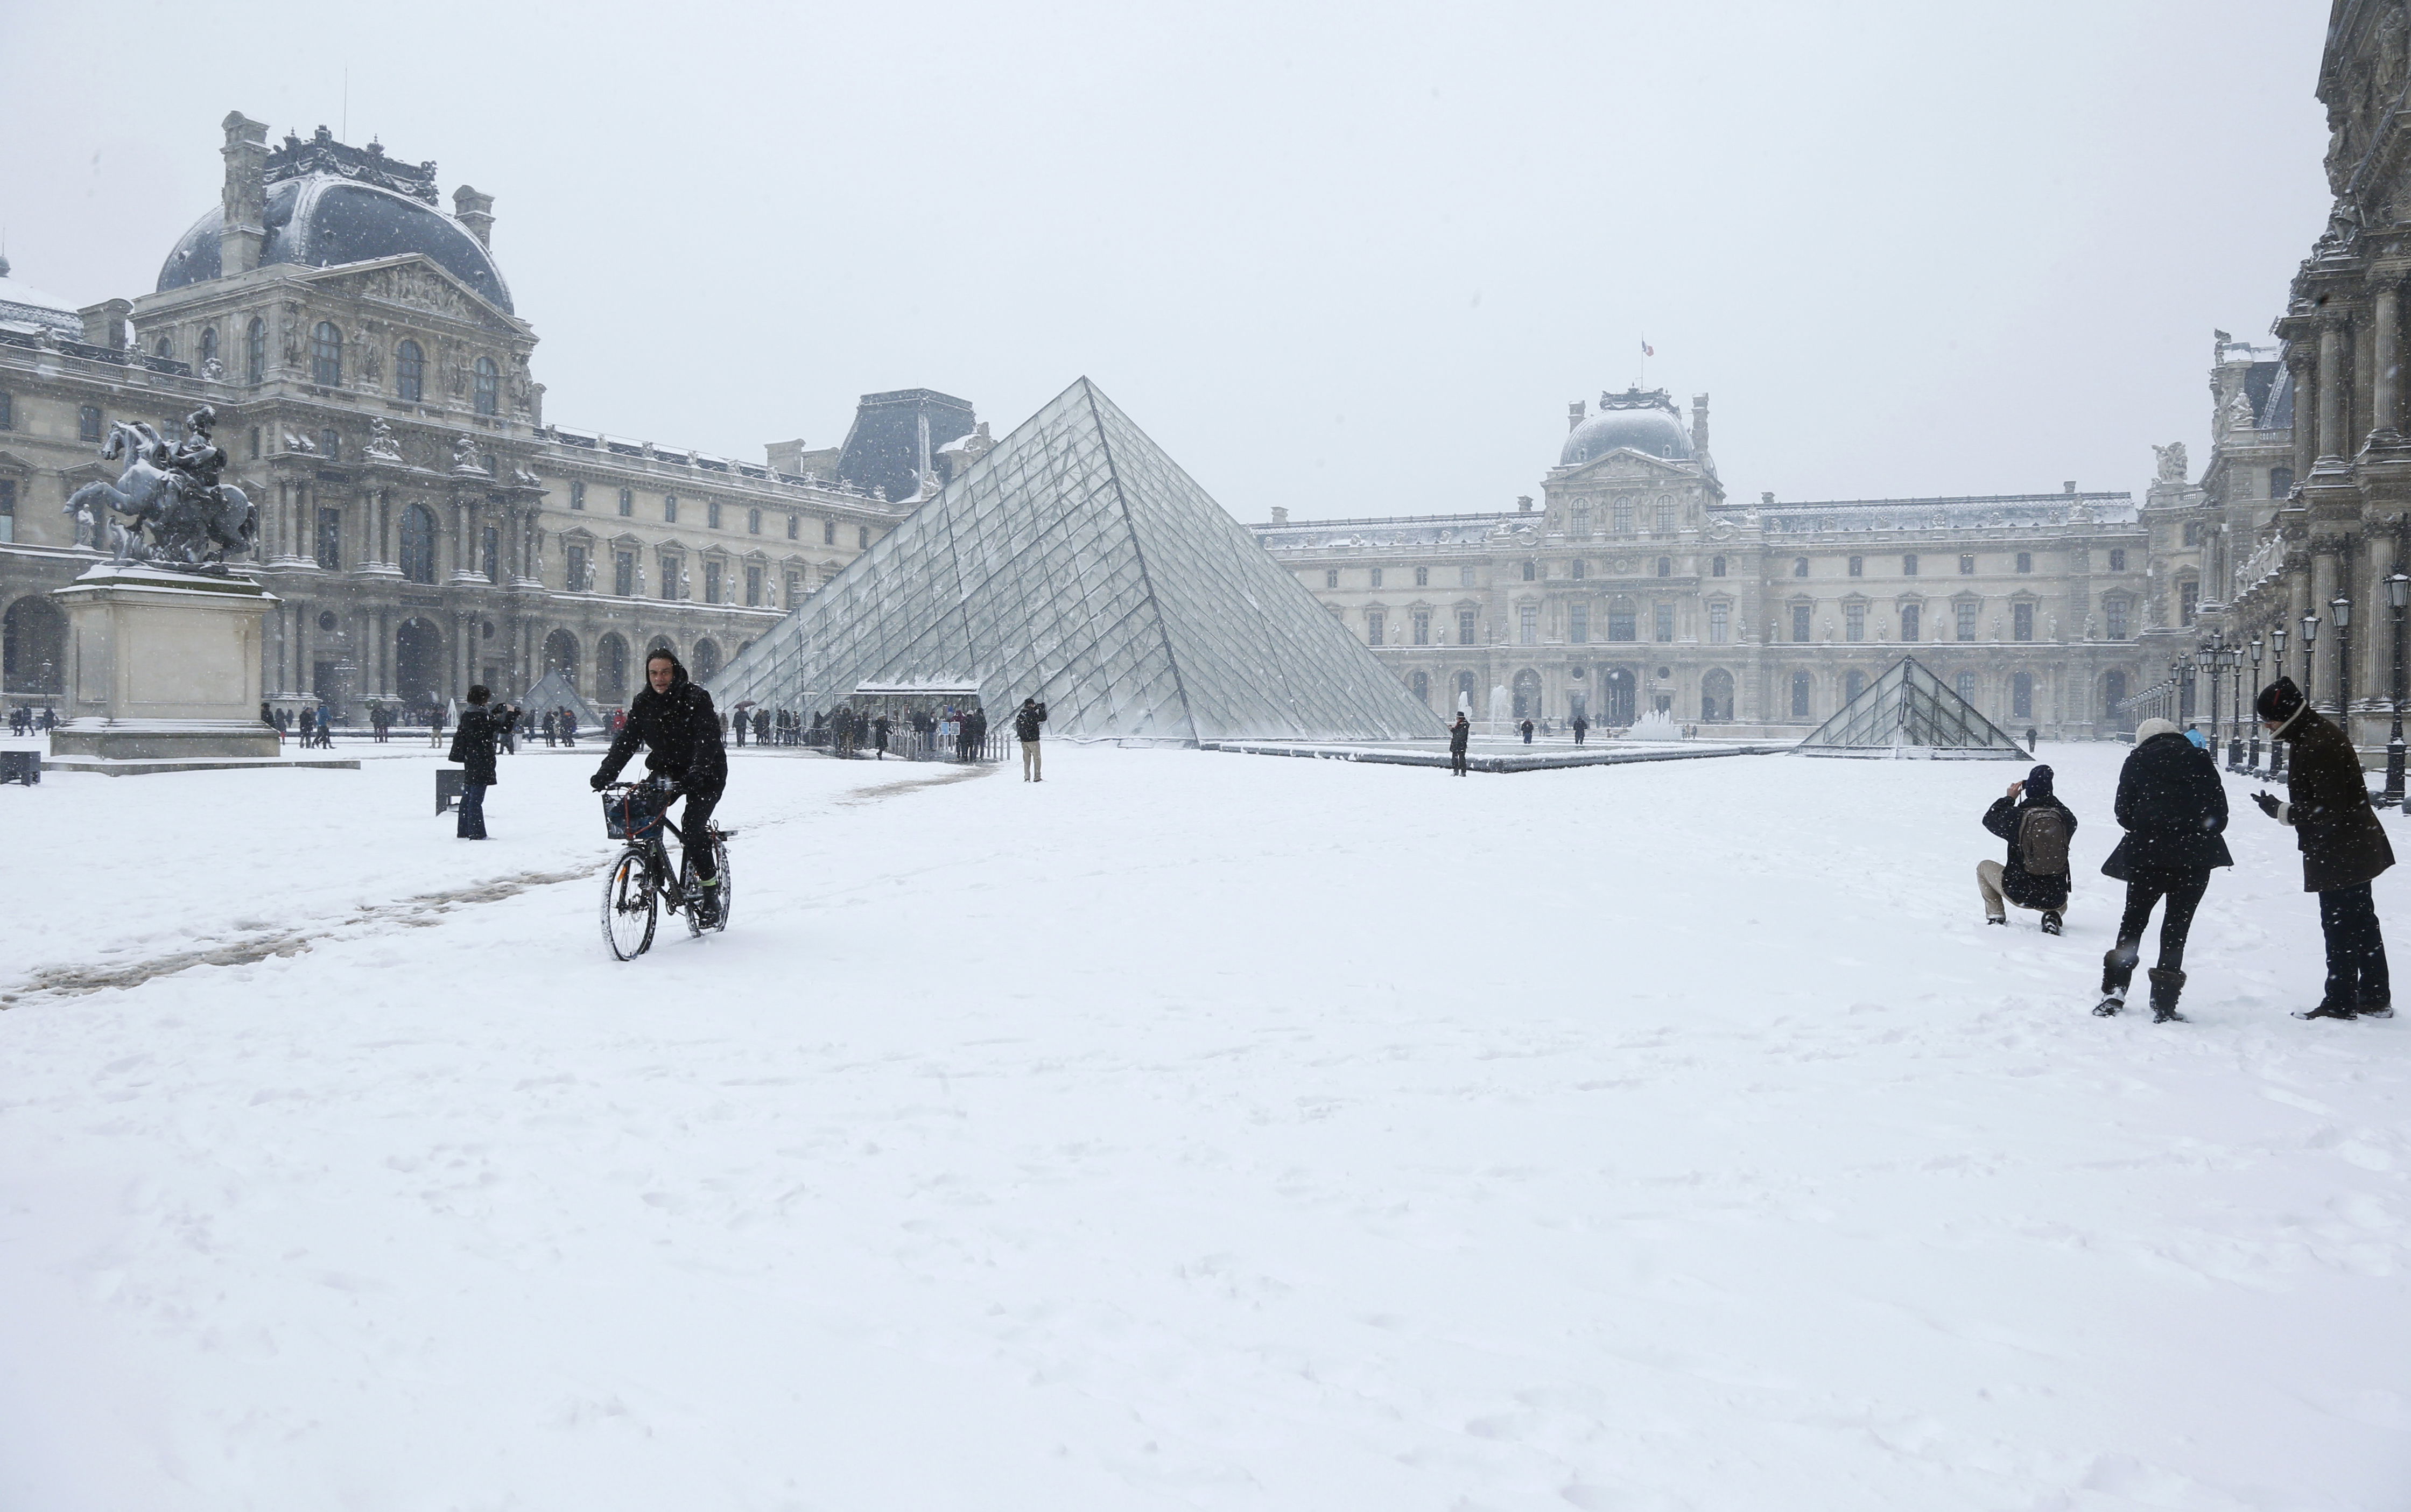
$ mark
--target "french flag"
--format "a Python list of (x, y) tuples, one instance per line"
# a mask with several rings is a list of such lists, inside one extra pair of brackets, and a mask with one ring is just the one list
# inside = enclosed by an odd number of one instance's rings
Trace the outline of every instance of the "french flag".
[(1642, 342), (1641, 346), (1642, 353), (1644, 357), (1654, 356), (1654, 348), (1648, 343), (1644, 338)]

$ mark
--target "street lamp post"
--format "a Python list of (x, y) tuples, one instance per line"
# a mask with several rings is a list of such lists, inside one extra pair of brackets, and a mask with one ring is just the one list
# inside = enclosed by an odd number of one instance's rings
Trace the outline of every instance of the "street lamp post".
[(2349, 745), (2357, 751), (2351, 725), (2350, 690), (2351, 652), (2350, 625), (2353, 605), (2349, 596), (2341, 593), (2329, 603), (2338, 635), (2338, 644), (2339, 722)]
[(2198, 674), (2208, 674), (2211, 702), (2210, 720), (2212, 730), (2210, 734), (2211, 749), (2214, 750), (2219, 729), (2219, 653), (2214, 644), (2196, 649), (2193, 660)]
[(2243, 734), (2246, 709), (2243, 678), (2243, 652), (2241, 647), (2229, 647), (2224, 654), (2230, 679), (2231, 691), (2228, 766), (2230, 771), (2243, 771)]
[[(2259, 766), (2260, 753), (2260, 726), (2256, 718), (2250, 721), (2250, 739), (2246, 772), (2257, 774)], [(2263, 638), (2256, 633), (2250, 644), (2250, 651), (2256, 697), (2259, 687), (2263, 659)]]
[(2406, 603), (2411, 603), (2411, 577), (2399, 569), (2384, 581), (2392, 616), (2392, 670), (2390, 694), (2391, 716), (2384, 804), (2400, 808), (2404, 803), (2405, 748), (2403, 732), (2402, 706), (2404, 697), (2404, 631)]
[[(2281, 622), (2271, 632), (2273, 656), (2272, 682), (2284, 678), (2285, 651), (2288, 632)], [(2285, 748), (2272, 737), (2270, 743), (2271, 748), (2269, 776), (2273, 778), (2283, 774), (2285, 765)]]

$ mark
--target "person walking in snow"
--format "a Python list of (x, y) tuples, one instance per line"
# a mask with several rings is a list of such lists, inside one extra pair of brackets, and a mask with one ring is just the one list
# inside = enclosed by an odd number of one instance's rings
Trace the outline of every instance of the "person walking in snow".
[(2319, 1005), (2294, 1014), (2301, 1019), (2391, 1018), (2390, 981), (2380, 923), (2374, 907), (2371, 882), (2394, 864), (2390, 845), (2371, 804), (2360, 758), (2344, 732), (2311, 707), (2290, 678), (2281, 677), (2259, 693), (2255, 710), (2273, 738), (2288, 741), (2287, 798), (2282, 802), (2264, 790), (2252, 795), (2264, 813), (2295, 830), (2302, 862), (2305, 891), (2317, 894), (2327, 962), (2325, 989)]
[(1532, 745), (1535, 729), (1534, 721), (1527, 718), (1523, 720), (1520, 726), (1520, 731), (1523, 744)]
[(1575, 746), (1580, 747), (1585, 745), (1589, 723), (1584, 715), (1577, 713), (1570, 723)]
[(884, 712), (872, 721), (876, 760), (884, 761), (888, 749), (891, 721)]
[(1014, 714), (1015, 734), (1021, 746), (1025, 781), (1043, 781), (1043, 768), (1040, 751), (1041, 732), (1047, 718), (1046, 705), (1029, 696)]
[(1449, 728), (1450, 768), (1453, 776), (1468, 776), (1468, 751), (1469, 736), (1469, 722), (1466, 713), (1461, 709)]
[(2135, 747), (2122, 767), (2113, 811), (2125, 836), (2101, 868), (2104, 875), (2126, 883), (2126, 904), (2113, 948), (2104, 955), (2100, 1000), (2093, 1012), (2108, 1017), (2122, 1010), (2154, 908), (2165, 899), (2157, 964), (2148, 974), (2154, 1023), (2185, 1022), (2176, 1008), (2186, 979), (2183, 960), (2189, 928), (2215, 868), (2234, 864), (2222, 836), (2229, 818), (2226, 795), (2214, 761), (2170, 721), (2155, 718), (2137, 727)]
[(440, 703), (431, 706), (430, 715), (431, 735), (431, 746), (440, 746), (444, 743), (442, 737), (446, 720), (446, 712)]
[(462, 714), (446, 759), (461, 765), (463, 782), (456, 833), (458, 839), (487, 839), (483, 807), (486, 790), (498, 781), (496, 752), (503, 728), (501, 719), (488, 707), (490, 692), (482, 685), (475, 685), (468, 691), (469, 708)]
[(2078, 826), (2077, 816), (2054, 796), (2051, 766), (2036, 765), (2025, 780), (2009, 785), (2004, 797), (1995, 802), (1981, 819), (1985, 829), (2008, 841), (2006, 863), (1986, 861), (1978, 864), (1978, 880), (1988, 924), (2006, 924), (2004, 903), (2040, 912), (2042, 932), (2056, 936), (2062, 932), (2062, 912), (2069, 898), (2071, 880), (2068, 859), (2069, 844)]

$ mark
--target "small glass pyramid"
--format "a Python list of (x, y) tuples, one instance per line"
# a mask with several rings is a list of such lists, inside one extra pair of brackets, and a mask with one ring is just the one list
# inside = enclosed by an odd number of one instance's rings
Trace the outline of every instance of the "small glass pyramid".
[(1799, 744), (1794, 753), (1829, 756), (2026, 760), (2029, 753), (1913, 658), (1904, 657)]
[(1029, 696), (1049, 705), (1048, 735), (1191, 741), (1225, 738), (1392, 739), (1440, 737), (1444, 724), (1117, 407), (1083, 377), (1001, 441), (709, 681), (720, 707), (747, 700), (810, 713), (843, 704), (861, 684), (976, 685), (993, 723)]

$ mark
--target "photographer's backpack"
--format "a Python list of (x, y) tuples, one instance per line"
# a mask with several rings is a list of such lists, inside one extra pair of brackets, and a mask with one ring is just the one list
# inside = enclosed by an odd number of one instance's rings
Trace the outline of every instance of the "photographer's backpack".
[(2020, 864), (2028, 875), (2038, 877), (2061, 877), (2068, 873), (2068, 833), (2065, 815), (2057, 807), (2039, 805), (2029, 807), (2021, 820), (2018, 836)]

